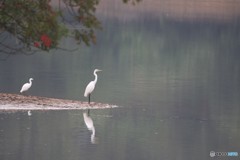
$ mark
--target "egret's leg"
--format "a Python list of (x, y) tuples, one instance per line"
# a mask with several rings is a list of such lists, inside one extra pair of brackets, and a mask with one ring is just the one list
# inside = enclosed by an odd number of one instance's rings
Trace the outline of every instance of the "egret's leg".
[(89, 94), (88, 98), (88, 102), (90, 105), (90, 98), (91, 94)]
[(20, 93), (24, 96), (27, 96), (27, 93), (25, 92)]

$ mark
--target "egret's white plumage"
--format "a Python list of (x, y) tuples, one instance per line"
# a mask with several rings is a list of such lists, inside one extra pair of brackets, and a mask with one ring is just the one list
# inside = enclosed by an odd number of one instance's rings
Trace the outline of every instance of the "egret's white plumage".
[(89, 97), (89, 104), (90, 102), (90, 96), (94, 89), (98, 79), (98, 77), (96, 73), (100, 71), (101, 71), (103, 70), (95, 69), (93, 75), (94, 73), (95, 78), (93, 82), (92, 80), (87, 86), (85, 90), (84, 97)]
[(25, 83), (22, 87), (20, 91), (20, 93), (24, 92), (28, 90), (29, 90), (32, 85), (32, 82), (33, 78), (30, 78), (29, 81), (29, 83)]
[(90, 94), (91, 94), (95, 87), (96, 83), (95, 81), (91, 81), (87, 86), (85, 90), (84, 97), (88, 97), (89, 95)]

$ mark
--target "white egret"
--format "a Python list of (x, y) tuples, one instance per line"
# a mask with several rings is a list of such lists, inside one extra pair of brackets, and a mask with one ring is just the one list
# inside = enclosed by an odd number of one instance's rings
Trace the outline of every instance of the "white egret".
[(95, 69), (93, 75), (94, 73), (95, 78), (93, 82), (92, 80), (87, 86), (85, 90), (84, 97), (88, 97), (88, 102), (90, 105), (90, 98), (91, 94), (93, 91), (97, 82), (98, 78), (97, 74), (96, 73), (100, 71), (101, 71), (103, 70)]
[(25, 83), (22, 87), (20, 91), (20, 93), (22, 93), (28, 90), (29, 90), (32, 85), (32, 82), (33, 78), (30, 78), (29, 81), (29, 83)]
[(88, 130), (92, 131), (91, 138), (91, 143), (95, 144), (96, 143), (95, 130), (95, 129), (92, 118), (85, 112), (83, 114), (84, 121), (86, 126), (87, 126)]

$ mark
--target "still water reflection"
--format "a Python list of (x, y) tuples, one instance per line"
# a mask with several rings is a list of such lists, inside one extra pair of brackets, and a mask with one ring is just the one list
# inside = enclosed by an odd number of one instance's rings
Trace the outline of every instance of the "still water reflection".
[[(198, 160), (209, 159), (209, 151), (240, 151), (240, 111), (239, 107), (240, 101), (240, 54), (240, 21), (237, 10), (233, 9), (234, 14), (228, 14), (229, 10), (221, 10), (227, 15), (233, 15), (231, 19), (222, 18), (216, 12), (209, 17), (207, 13), (202, 17), (197, 16), (193, 18), (175, 17), (174, 13), (170, 12), (172, 16), (166, 16), (167, 11), (162, 12), (149, 7), (158, 8), (160, 4), (154, 1), (144, 2), (147, 12), (144, 11), (144, 6), (128, 7), (126, 12), (123, 5), (118, 5), (118, 2), (113, 1), (107, 5), (102, 5), (98, 11), (99, 17), (103, 23), (103, 30), (98, 33), (98, 44), (89, 48), (81, 47), (78, 51), (69, 53), (59, 50), (52, 53), (37, 54), (32, 56), (12, 56), (6, 61), (0, 61), (0, 92), (18, 93), (21, 86), (29, 77), (33, 77), (35, 81), (29, 93), (34, 95), (87, 101), (83, 96), (84, 90), (92, 76), (92, 70), (96, 68), (104, 69), (92, 97), (93, 101), (116, 104), (121, 107), (116, 109), (92, 110), (89, 117), (84, 111), (66, 111), (32, 112), (32, 116), (27, 116), (27, 113), (0, 114), (0, 160), (27, 160), (54, 159), (58, 160), (95, 159), (105, 160), (110, 159), (118, 160), (129, 159), (133, 160), (158, 159)], [(65, 39), (62, 45), (67, 48), (75, 48), (71, 40)], [(130, 18), (125, 14), (112, 14), (114, 11), (123, 11), (127, 13), (131, 12)], [(90, 117), (95, 130), (86, 130), (90, 127), (85, 122), (90, 121)], [(228, 7), (235, 3), (234, 7), (239, 6), (239, 2), (232, 0)], [(179, 3), (170, 2), (166, 5), (177, 7)], [(97, 144), (91, 144), (94, 140), (91, 135), (98, 137)], [(217, 6), (223, 7), (227, 2), (219, 1)], [(213, 3), (217, 1), (207, 1)]]
[(90, 117), (90, 113), (89, 112), (91, 111), (88, 110), (88, 113), (86, 112), (83, 113), (83, 116), (86, 127), (87, 125), (88, 130), (90, 130), (92, 132), (91, 137), (91, 143), (94, 144), (96, 143), (96, 139), (95, 134), (96, 131), (95, 130), (94, 124), (92, 118)]

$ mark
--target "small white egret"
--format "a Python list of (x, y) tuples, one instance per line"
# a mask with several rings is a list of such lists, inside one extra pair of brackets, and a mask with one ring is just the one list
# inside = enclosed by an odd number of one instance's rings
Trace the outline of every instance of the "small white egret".
[(29, 83), (25, 83), (22, 87), (20, 91), (20, 93), (24, 92), (28, 90), (29, 90), (32, 85), (32, 82), (33, 78), (30, 78), (29, 81)]
[(91, 138), (91, 143), (94, 144), (96, 143), (95, 130), (95, 129), (92, 118), (85, 112), (83, 114), (84, 121), (86, 126), (87, 126), (88, 130), (92, 131)]
[(91, 94), (93, 91), (97, 82), (98, 78), (97, 74), (96, 73), (100, 71), (101, 71), (103, 70), (95, 69), (93, 75), (94, 73), (95, 78), (93, 82), (92, 80), (87, 86), (85, 90), (84, 97), (88, 97), (88, 102), (90, 105), (90, 98)]

